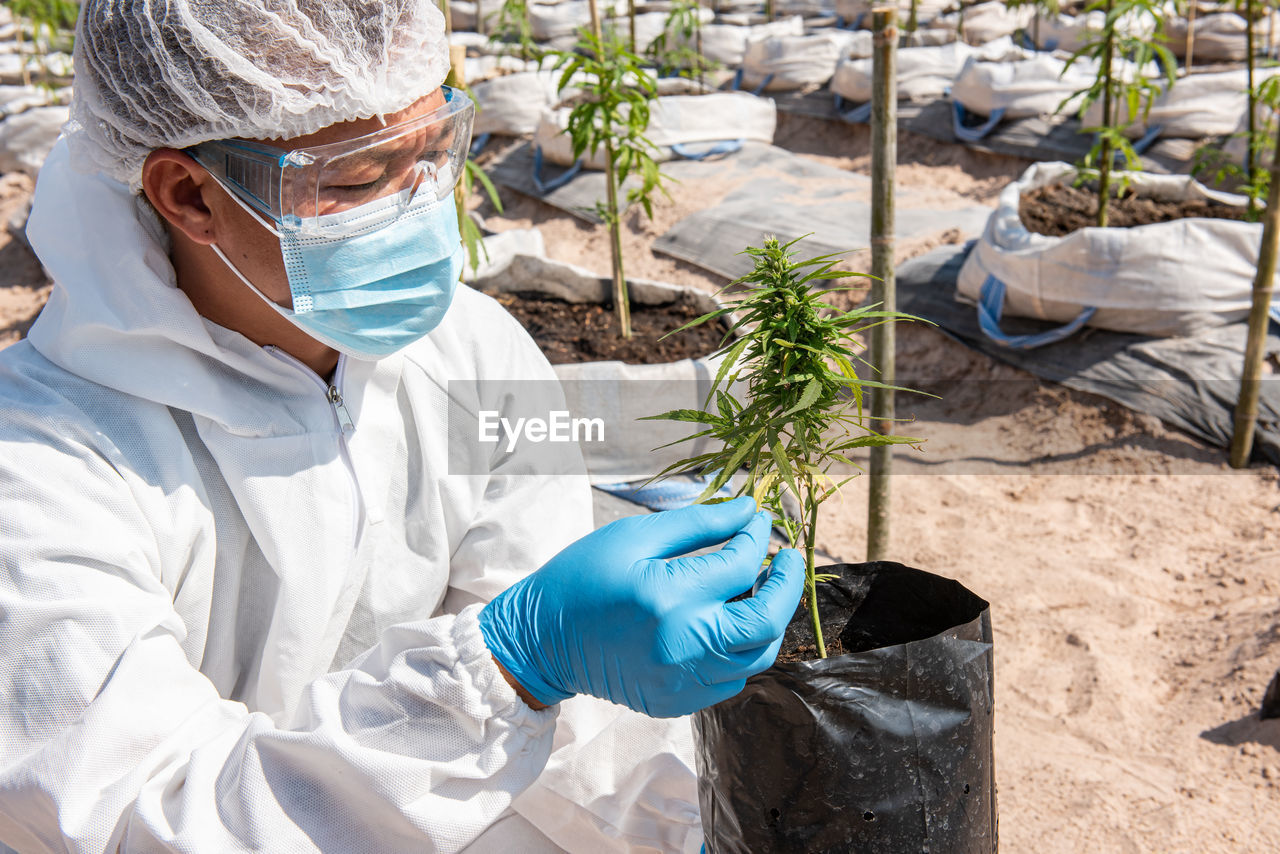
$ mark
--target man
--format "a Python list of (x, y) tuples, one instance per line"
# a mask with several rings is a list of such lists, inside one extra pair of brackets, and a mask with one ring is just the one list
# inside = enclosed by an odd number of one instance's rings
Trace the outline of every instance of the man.
[[(78, 25), (73, 119), (40, 176), (28, 237), (57, 284), (29, 338), (0, 354), (0, 842), (16, 851), (292, 851), (697, 850), (696, 815), (679, 725), (667, 721), (730, 696), (771, 661), (799, 594), (802, 561), (783, 550), (754, 597), (728, 603), (757, 580), (770, 525), (749, 499), (625, 520), (590, 534), (590, 496), (582, 478), (540, 476), (496, 451), (481, 475), (449, 475), (449, 410), (486, 380), (545, 381), (555, 376), (526, 335), (493, 301), (457, 284), (461, 255), (451, 195), (468, 144), (472, 109), (463, 94), (441, 87), (448, 60), (441, 15), (428, 0), (164, 3), (87, 0)], [(718, 552), (681, 556), (728, 540)]]

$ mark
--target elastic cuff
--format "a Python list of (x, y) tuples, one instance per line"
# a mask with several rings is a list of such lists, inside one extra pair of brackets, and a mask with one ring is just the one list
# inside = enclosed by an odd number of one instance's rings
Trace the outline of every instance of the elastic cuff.
[(500, 607), (500, 597), (479, 610), (477, 618), (481, 635), (487, 651), (520, 683), (525, 690), (539, 702), (547, 706), (553, 706), (573, 696), (552, 686), (535, 670), (521, 665), (509, 652), (502, 642), (500, 634), (494, 630), (491, 623), (496, 617), (495, 609)]
[(455, 616), (453, 631), (459, 662), (473, 676), (477, 689), (492, 700), (495, 714), (510, 718), (533, 735), (552, 725), (558, 714), (558, 706), (547, 702), (548, 709), (535, 710), (526, 704), (502, 675), (486, 643), (478, 617), (483, 605), (475, 604), (465, 608)]

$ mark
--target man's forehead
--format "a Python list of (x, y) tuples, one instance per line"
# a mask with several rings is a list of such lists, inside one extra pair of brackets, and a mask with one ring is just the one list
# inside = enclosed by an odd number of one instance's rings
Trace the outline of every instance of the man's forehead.
[(276, 138), (263, 141), (267, 144), (289, 150), (323, 145), (357, 138), (414, 118), (440, 108), (446, 103), (443, 90), (438, 88), (429, 94), (419, 99), (405, 109), (382, 116), (337, 123), (306, 135), (286, 139)]

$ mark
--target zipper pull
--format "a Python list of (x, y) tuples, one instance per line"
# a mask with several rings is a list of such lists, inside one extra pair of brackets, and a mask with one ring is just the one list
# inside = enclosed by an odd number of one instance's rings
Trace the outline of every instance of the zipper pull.
[(330, 384), (327, 390), (327, 398), (331, 404), (334, 410), (340, 426), (341, 430), (344, 435), (353, 431), (355, 426), (344, 404), (343, 398), (337, 386)]

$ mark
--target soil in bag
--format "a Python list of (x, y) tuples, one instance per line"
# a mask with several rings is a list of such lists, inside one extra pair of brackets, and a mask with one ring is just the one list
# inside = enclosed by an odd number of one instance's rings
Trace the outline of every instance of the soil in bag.
[[(1098, 191), (1087, 186), (1076, 187), (1061, 183), (1055, 183), (1024, 193), (1020, 200), (1019, 215), (1024, 225), (1030, 232), (1057, 237), (1064, 236), (1082, 228), (1097, 226)], [(1165, 201), (1143, 197), (1127, 190), (1111, 201), (1108, 207), (1108, 227), (1132, 227), (1195, 217), (1241, 220), (1245, 219), (1245, 207), (1226, 205), (1203, 199), (1193, 199)]]
[(705, 313), (689, 301), (682, 300), (659, 305), (631, 304), (632, 338), (622, 339), (616, 314), (611, 306), (594, 303), (572, 303), (538, 294), (507, 293), (496, 298), (526, 329), (552, 364), (613, 360), (636, 364), (657, 364), (707, 356), (719, 347), (727, 327), (718, 321), (697, 326), (661, 341), (662, 337)]
[[(781, 662), (749, 680), (740, 695), (694, 715), (702, 819), (707, 854), (874, 852), (878, 854), (987, 854), (996, 850), (996, 812), (992, 750), (993, 714), (993, 655), (988, 603), (953, 580), (886, 561), (818, 568), (839, 578), (817, 586), (825, 636), (839, 641), (846, 653), (823, 659)], [(807, 609), (802, 606), (793, 618), (785, 644), (794, 650), (813, 644)]]

